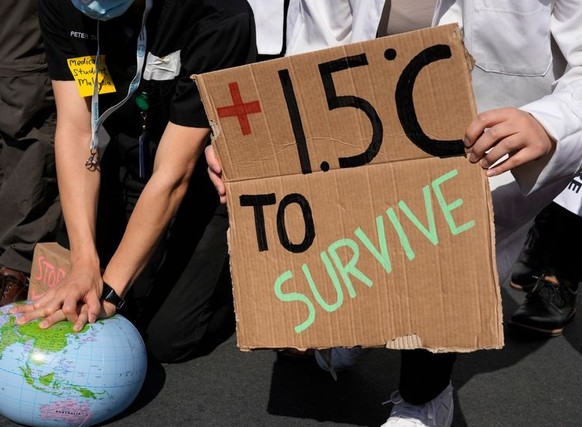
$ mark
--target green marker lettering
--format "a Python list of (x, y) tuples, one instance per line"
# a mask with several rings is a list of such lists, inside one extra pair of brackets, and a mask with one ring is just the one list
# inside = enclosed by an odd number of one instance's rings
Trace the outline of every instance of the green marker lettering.
[[(374, 283), (355, 266), (359, 258), (359, 248), (355, 241), (345, 238), (347, 239), (340, 239), (329, 246), (328, 251), (338, 270), (343, 279), (345, 285), (351, 298), (355, 297), (356, 293), (350, 278), (349, 275), (353, 276), (362, 282), (368, 287), (372, 286)], [(347, 264), (345, 266), (337, 253), (337, 250), (342, 247), (348, 247), (352, 249), (353, 255)]]
[(274, 289), (276, 297), (283, 302), (303, 302), (307, 306), (309, 314), (306, 320), (302, 323), (294, 327), (295, 332), (299, 333), (303, 331), (313, 324), (315, 320), (315, 307), (308, 297), (300, 293), (283, 293), (282, 289), (283, 283), (291, 279), (293, 276), (290, 271), (286, 271), (280, 275), (275, 282)]
[(326, 253), (322, 252), (320, 256), (326, 268), (328, 274), (334, 286), (338, 298), (334, 304), (329, 304), (324, 300), (315, 283), (308, 267), (306, 264), (302, 264), (302, 269), (317, 303), (325, 310), (328, 312), (332, 312), (338, 309), (342, 305), (344, 297), (340, 282)]
[(379, 250), (374, 246), (368, 237), (360, 227), (357, 228), (354, 233), (368, 250), (376, 259), (380, 263), (387, 273), (391, 273), (392, 268), (386, 240), (383, 216), (376, 216), (376, 227), (378, 238)]
[(385, 212), (392, 223), (394, 228), (397, 233), (400, 240), (401, 245), (404, 250), (406, 255), (409, 260), (413, 260), (415, 258), (415, 254), (411, 247), (407, 236), (399, 220), (392, 207), (391, 207)]
[(420, 222), (416, 216), (410, 209), (404, 201), (400, 201), (398, 205), (403, 212), (410, 220), (423, 234), (433, 245), (437, 245), (439, 241), (435, 223), (434, 212), (432, 206), (432, 199), (429, 186), (425, 186), (423, 189), (423, 195), (425, 204), (428, 227), (426, 227)]
[(440, 185), (446, 181), (458, 175), (458, 170), (454, 169), (438, 178), (432, 182), (432, 187), (434, 191), (445, 218), (453, 235), (459, 234), (471, 228), (475, 225), (475, 221), (472, 220), (458, 227), (455, 222), (452, 216), (451, 211), (459, 207), (463, 204), (463, 200), (459, 198), (448, 205), (441, 190)]

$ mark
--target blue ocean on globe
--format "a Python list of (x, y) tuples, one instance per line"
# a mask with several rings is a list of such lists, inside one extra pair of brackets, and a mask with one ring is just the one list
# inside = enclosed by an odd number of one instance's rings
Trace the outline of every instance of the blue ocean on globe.
[(30, 426), (90, 426), (100, 423), (117, 415), (127, 408), (136, 398), (143, 384), (147, 369), (147, 356), (142, 338), (131, 322), (120, 315), (86, 325), (82, 331), (73, 333), (71, 322), (61, 322), (45, 330), (39, 329), (38, 320), (22, 326), (15, 325), (16, 317), (8, 312), (14, 304), (0, 307), (0, 414), (17, 423)]

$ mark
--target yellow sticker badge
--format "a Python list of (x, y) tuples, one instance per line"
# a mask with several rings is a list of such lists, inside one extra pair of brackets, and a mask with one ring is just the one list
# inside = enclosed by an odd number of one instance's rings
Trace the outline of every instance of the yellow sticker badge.
[[(84, 56), (75, 58), (71, 58), (67, 60), (69, 68), (76, 82), (79, 92), (82, 97), (93, 96), (93, 86), (95, 70), (95, 60), (96, 56), (92, 56)], [(100, 55), (99, 64), (100, 65), (98, 74), (99, 90), (99, 94), (103, 94), (116, 92), (116, 90), (106, 65), (104, 55)]]

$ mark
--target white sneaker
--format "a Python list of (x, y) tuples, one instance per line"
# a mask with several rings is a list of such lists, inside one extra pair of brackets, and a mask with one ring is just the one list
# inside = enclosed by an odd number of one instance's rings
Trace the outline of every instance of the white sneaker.
[(413, 405), (403, 400), (398, 391), (393, 393), (390, 400), (394, 405), (389, 418), (381, 427), (397, 426), (398, 427), (450, 427), (452, 423), (454, 410), (453, 395), (453, 388), (450, 383), (445, 390), (432, 400), (422, 405)]
[(348, 369), (355, 365), (362, 353), (363, 349), (358, 347), (348, 348), (335, 347), (329, 349), (315, 350), (315, 359), (320, 368), (331, 373), (332, 377), (337, 381), (337, 372)]

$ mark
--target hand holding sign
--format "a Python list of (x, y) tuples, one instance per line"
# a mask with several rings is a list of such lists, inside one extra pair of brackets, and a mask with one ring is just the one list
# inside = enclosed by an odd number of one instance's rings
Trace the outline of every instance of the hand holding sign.
[[(491, 177), (497, 175), (534, 160), (537, 160), (552, 153), (555, 149), (556, 143), (548, 134), (541, 124), (530, 113), (514, 108), (504, 108), (491, 110), (481, 113), (470, 123), (465, 134), (464, 142), (471, 162), (475, 163), (480, 162), (481, 167), (488, 170), (487, 175)], [(488, 169), (506, 155), (510, 157), (490, 169)]]
[(496, 282), (490, 193), (485, 172), (466, 161), (463, 140), (466, 125), (476, 116), (467, 58), (457, 26), (449, 25), (195, 76), (213, 131), (213, 147), (206, 150), (210, 176), (221, 197), (228, 200), (230, 222), (229, 239), (239, 347), (244, 348), (301, 348), (371, 346), (469, 351), (478, 348), (499, 348), (503, 341), (499, 290)]
[(205, 148), (205, 156), (208, 166), (208, 173), (213, 184), (219, 196), (220, 202), (222, 204), (226, 204), (226, 188), (223, 181), (222, 176), (222, 168), (219, 160), (212, 145), (210, 145)]

